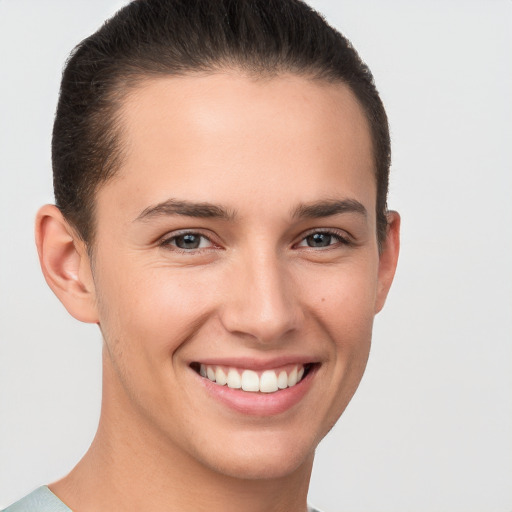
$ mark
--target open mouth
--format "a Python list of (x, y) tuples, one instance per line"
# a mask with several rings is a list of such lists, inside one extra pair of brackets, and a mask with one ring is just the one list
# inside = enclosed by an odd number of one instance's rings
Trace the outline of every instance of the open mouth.
[(300, 382), (311, 372), (316, 365), (315, 363), (301, 364), (292, 364), (276, 369), (270, 369), (261, 371), (216, 365), (210, 365), (197, 362), (193, 362), (190, 366), (196, 373), (220, 386), (226, 386), (232, 389), (239, 389), (249, 392), (273, 393), (278, 391), (296, 386)]

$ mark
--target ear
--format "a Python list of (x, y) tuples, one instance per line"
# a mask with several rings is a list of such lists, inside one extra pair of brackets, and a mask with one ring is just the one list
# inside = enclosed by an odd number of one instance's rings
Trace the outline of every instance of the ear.
[(65, 219), (58, 208), (53, 205), (45, 205), (38, 212), (36, 218), (35, 235), (40, 264), (46, 281), (52, 290), (71, 315), (82, 322), (98, 323), (95, 290), (89, 255), (85, 244)]
[(378, 282), (375, 312), (377, 313), (383, 308), (385, 301), (393, 280), (398, 260), (400, 244), (400, 217), (397, 211), (390, 211), (387, 215), (388, 219), (387, 236), (383, 242), (379, 258)]

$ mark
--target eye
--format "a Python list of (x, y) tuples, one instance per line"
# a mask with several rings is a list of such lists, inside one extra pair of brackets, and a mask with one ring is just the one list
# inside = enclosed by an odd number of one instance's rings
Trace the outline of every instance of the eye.
[(167, 246), (174, 247), (181, 250), (185, 251), (189, 251), (213, 247), (213, 243), (205, 236), (198, 233), (188, 232), (182, 234), (176, 235), (168, 238), (162, 241), (161, 245), (165, 247)]
[(324, 248), (333, 246), (338, 245), (349, 245), (350, 241), (346, 238), (337, 233), (332, 232), (328, 231), (325, 232), (321, 231), (316, 231), (305, 236), (297, 245), (299, 247), (320, 248)]

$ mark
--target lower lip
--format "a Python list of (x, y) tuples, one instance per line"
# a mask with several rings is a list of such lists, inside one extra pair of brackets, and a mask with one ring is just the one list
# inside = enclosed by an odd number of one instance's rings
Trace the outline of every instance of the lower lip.
[(208, 379), (196, 374), (209, 394), (214, 398), (235, 411), (248, 415), (259, 416), (270, 416), (284, 413), (302, 400), (310, 388), (317, 369), (315, 366), (308, 373), (299, 383), (291, 387), (271, 393), (253, 392), (247, 392), (240, 389), (232, 389), (225, 385), (221, 386), (213, 382)]

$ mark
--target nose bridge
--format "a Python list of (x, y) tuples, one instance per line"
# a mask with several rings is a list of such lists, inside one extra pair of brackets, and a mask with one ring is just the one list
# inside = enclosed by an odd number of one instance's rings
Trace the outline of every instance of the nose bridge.
[(234, 290), (228, 303), (225, 308), (222, 320), (226, 328), (231, 332), (248, 335), (256, 339), (261, 343), (269, 343), (276, 342), (286, 334), (297, 328), (301, 318), (299, 305), (293, 289), (293, 282), (285, 265), (277, 252), (272, 249), (259, 247), (258, 250), (247, 251), (242, 258), (238, 261), (232, 277)]

